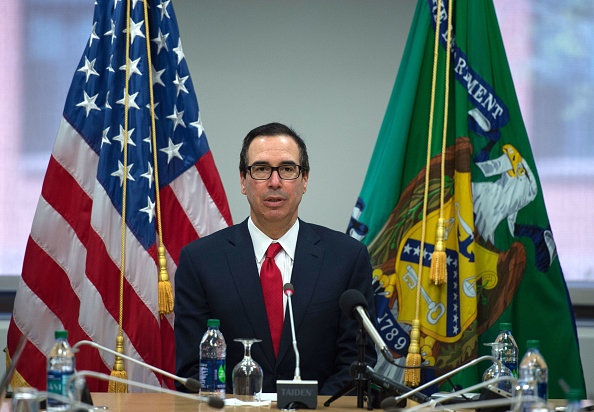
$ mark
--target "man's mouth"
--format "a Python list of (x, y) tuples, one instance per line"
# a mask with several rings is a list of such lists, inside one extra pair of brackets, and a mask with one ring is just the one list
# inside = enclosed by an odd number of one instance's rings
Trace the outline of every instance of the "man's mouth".
[(266, 198), (265, 201), (267, 203), (276, 204), (280, 203), (284, 201), (284, 200), (285, 199), (276, 197), (274, 198)]

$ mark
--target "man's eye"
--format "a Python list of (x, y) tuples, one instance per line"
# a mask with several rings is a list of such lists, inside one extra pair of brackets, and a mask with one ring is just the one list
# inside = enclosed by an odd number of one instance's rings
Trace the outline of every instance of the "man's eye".
[(257, 166), (253, 166), (253, 170), (256, 172), (266, 172), (270, 170), (269, 166), (261, 165)]
[(289, 173), (293, 173), (295, 170), (295, 166), (293, 165), (283, 165), (285, 166), (281, 166), (283, 171)]

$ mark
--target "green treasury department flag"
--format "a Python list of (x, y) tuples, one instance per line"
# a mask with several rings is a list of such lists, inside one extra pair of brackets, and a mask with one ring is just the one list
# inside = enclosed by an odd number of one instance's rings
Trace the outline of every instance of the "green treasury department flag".
[[(455, 0), (449, 14), (449, 0), (438, 6), (436, 0), (419, 0), (404, 54), (360, 196), (354, 209), (348, 232), (368, 245), (374, 269), (378, 328), (399, 362), (403, 364), (409, 349), (411, 324), (414, 319), (420, 320), (420, 353), (423, 364), (448, 371), (490, 351), (484, 344), (495, 340), (501, 322), (510, 322), (522, 358), (528, 339), (538, 339), (548, 365), (550, 398), (565, 398), (559, 382), (562, 378), (570, 387), (585, 389), (574, 318), (546, 211), (538, 175), (516, 96), (492, 0)], [(431, 258), (436, 242), (436, 226), (438, 217), (443, 217), (447, 281), (439, 287), (430, 281)], [(490, 362), (484, 362), (455, 374), (452, 381), (466, 387), (478, 382)], [(401, 381), (403, 371), (380, 360), (376, 370)], [(434, 55), (436, 15), (440, 16), (438, 50)], [(449, 68), (446, 72), (448, 20), (451, 24)], [(440, 372), (423, 372), (422, 378), (425, 383)], [(447, 132), (443, 150), (444, 122)], [(434, 77), (434, 56), (438, 59)], [(432, 138), (428, 154), (428, 135)]]

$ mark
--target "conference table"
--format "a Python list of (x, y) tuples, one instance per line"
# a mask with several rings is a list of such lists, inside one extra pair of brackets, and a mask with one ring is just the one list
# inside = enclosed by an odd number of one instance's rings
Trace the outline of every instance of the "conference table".
[[(203, 403), (190, 399), (163, 393), (98, 393), (92, 393), (93, 402), (96, 407), (103, 407), (107, 410), (114, 412), (192, 412), (213, 412), (217, 410)], [(329, 396), (319, 396), (317, 410), (325, 410), (329, 412), (354, 411), (367, 411), (367, 403), (362, 409), (357, 407), (357, 396), (343, 396), (333, 401), (327, 408), (323, 403), (328, 400)], [(274, 412), (278, 408), (274, 402), (269, 405), (260, 407), (250, 406), (225, 406), (224, 410), (234, 412)], [(565, 405), (566, 400), (550, 400), (553, 406)], [(409, 401), (408, 406), (418, 405), (413, 401)], [(382, 411), (382, 408), (375, 408), (376, 411)]]
[[(195, 400), (190, 399), (163, 393), (113, 393), (95, 392), (91, 394), (93, 400), (93, 404), (98, 407), (106, 407), (109, 411), (116, 412), (162, 412), (166, 411), (179, 412), (206, 412), (204, 411), (213, 412), (217, 410)], [(317, 410), (328, 410), (328, 412), (351, 411), (357, 410), (357, 396), (344, 396), (333, 401), (328, 407), (324, 406), (324, 402), (330, 397), (326, 396), (319, 396), (318, 401)], [(263, 407), (247, 406), (225, 406), (224, 410), (231, 410), (234, 412), (270, 412), (278, 409), (275, 402)], [(360, 410), (367, 410), (366, 405), (365, 408)]]

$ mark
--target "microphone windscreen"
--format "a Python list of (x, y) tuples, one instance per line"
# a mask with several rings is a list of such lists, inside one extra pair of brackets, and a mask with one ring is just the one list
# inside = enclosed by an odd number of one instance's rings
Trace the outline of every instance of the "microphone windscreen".
[(287, 291), (292, 294), (294, 293), (294, 288), (292, 284), (290, 283), (285, 283), (283, 287), (283, 291), (286, 295)]
[(354, 313), (355, 307), (360, 306), (366, 309), (369, 307), (366, 300), (362, 293), (354, 289), (350, 289), (343, 292), (339, 300), (339, 305), (343, 313), (348, 317), (355, 320)]
[(399, 410), (402, 405), (401, 403), (397, 403), (395, 398), (394, 396), (390, 396), (388, 397), (387, 397), (381, 401), (381, 408), (384, 410)]
[(209, 397), (208, 400), (208, 405), (213, 408), (218, 409), (222, 409), (224, 406), (224, 400), (220, 398), (216, 397)]
[(190, 392), (197, 393), (200, 391), (201, 385), (199, 381), (195, 379), (191, 378), (187, 378), (184, 384), (184, 385)]

